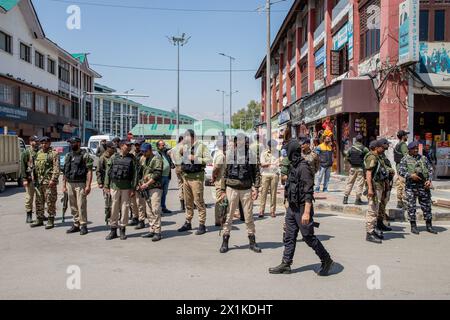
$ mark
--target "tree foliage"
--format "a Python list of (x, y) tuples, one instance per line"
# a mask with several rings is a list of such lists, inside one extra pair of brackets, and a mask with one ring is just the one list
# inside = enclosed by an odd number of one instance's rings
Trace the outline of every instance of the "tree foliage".
[(253, 129), (255, 125), (259, 122), (261, 111), (261, 103), (251, 100), (248, 104), (246, 108), (243, 108), (239, 110), (232, 115), (232, 128), (245, 130), (249, 130)]

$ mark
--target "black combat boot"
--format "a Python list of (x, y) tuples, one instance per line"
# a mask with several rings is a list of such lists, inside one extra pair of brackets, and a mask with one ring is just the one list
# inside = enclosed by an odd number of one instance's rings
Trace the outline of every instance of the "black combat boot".
[(32, 223), (32, 212), (27, 212), (26, 224), (27, 223)]
[(258, 247), (256, 243), (255, 235), (250, 235), (248, 236), (249, 240), (249, 245), (250, 243), (249, 249), (257, 253), (261, 253), (261, 248)]
[(161, 233), (155, 233), (155, 234), (152, 238), (152, 242), (156, 242), (161, 240), (162, 238)]
[(348, 204), (348, 196), (344, 196), (343, 203), (344, 204)]
[(29, 226), (32, 228), (39, 227), (44, 225), (43, 220), (44, 222), (43, 218), (41, 218), (37, 217), (35, 221)]
[(375, 226), (373, 233), (376, 237), (382, 240), (384, 239), (384, 237), (383, 232), (376, 227)]
[(73, 226), (65, 232), (68, 234), (69, 234), (73, 233), (78, 232), (80, 231), (80, 227), (75, 225), (71, 225)]
[(411, 226), (411, 233), (418, 235), (419, 233), (419, 231), (417, 227), (416, 221), (412, 221), (410, 222)]
[(378, 220), (377, 223), (377, 228), (382, 231), (392, 231), (392, 228), (391, 228), (387, 226), (383, 223), (383, 220)]
[(54, 228), (54, 217), (49, 217), (48, 220), (47, 225), (46, 223), (45, 229), (48, 229), (46, 230)]
[(364, 204), (361, 199), (361, 198), (357, 197), (355, 201), (355, 205), (363, 205)]
[(166, 208), (163, 208), (162, 211), (162, 213), (172, 213), (172, 211)]
[(381, 244), (382, 242), (382, 240), (378, 238), (378, 237), (374, 235), (374, 232), (370, 233), (367, 233), (366, 237), (366, 241), (372, 242), (374, 243)]
[(223, 235), (223, 240), (222, 244), (220, 248), (220, 253), (226, 253), (229, 249), (228, 245), (229, 241), (230, 235)]
[(198, 229), (195, 234), (198, 235), (202, 235), (206, 233), (206, 228), (204, 224), (200, 224)]
[(128, 226), (134, 226), (138, 225), (139, 221), (138, 218), (133, 217), (129, 223), (128, 222)]
[(111, 231), (110, 232), (106, 238), (106, 240), (110, 240), (114, 239), (118, 237), (117, 234), (117, 228), (115, 227), (111, 227)]
[(138, 225), (135, 227), (135, 231), (136, 230), (144, 229), (145, 227), (145, 221), (139, 221)]
[(46, 216), (44, 216), (43, 219), (43, 221), (48, 221), (48, 217)]
[(185, 201), (184, 200), (180, 200), (181, 210), (181, 211), (185, 211), (186, 210), (185, 205)]
[(178, 232), (183, 232), (187, 231), (192, 230), (192, 226), (191, 223), (186, 221), (182, 227), (178, 229)]
[(126, 233), (126, 229), (125, 227), (121, 227), (120, 230), (120, 240), (126, 240), (127, 238)]
[(88, 234), (88, 230), (86, 225), (81, 225), (80, 230), (80, 235), (84, 235)]
[(272, 274), (290, 274), (291, 272), (291, 264), (283, 261), (282, 260), (281, 264), (275, 267), (269, 268), (269, 273)]
[(429, 233), (436, 234), (437, 234), (437, 231), (433, 228), (432, 224), (432, 220), (430, 219), (431, 220), (427, 220), (426, 223), (426, 229)]
[(317, 275), (322, 276), (328, 276), (329, 272), (332, 267), (334, 263), (334, 261), (328, 255), (328, 258), (323, 261), (322, 260), (321, 266), (318, 271), (317, 274)]

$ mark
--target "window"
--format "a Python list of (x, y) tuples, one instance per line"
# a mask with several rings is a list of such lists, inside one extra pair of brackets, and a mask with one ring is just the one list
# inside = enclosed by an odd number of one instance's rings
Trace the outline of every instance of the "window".
[(343, 74), (349, 70), (348, 51), (348, 45), (347, 43), (344, 47), (338, 50), (332, 50), (331, 53), (331, 74), (334, 75), (338, 76)]
[(85, 111), (85, 121), (93, 122), (92, 121), (92, 107), (91, 102), (86, 102)]
[(100, 131), (100, 125), (101, 121), (100, 114), (100, 99), (96, 98), (95, 97), (94, 112), (94, 127), (98, 130)]
[(28, 46), (22, 43), (20, 43), (20, 58), (25, 61), (29, 63), (31, 63), (31, 48)]
[(109, 133), (113, 132), (111, 130), (111, 101), (107, 100), (103, 100), (103, 132), (105, 133)]
[(71, 117), (71, 106), (67, 105), (64, 105), (64, 117), (68, 119), (72, 118)]
[(39, 68), (44, 69), (45, 65), (44, 64), (44, 55), (37, 51), (35, 51), (35, 65)]
[(316, 15), (316, 27), (320, 25), (320, 24), (324, 19), (324, 0), (317, 0), (315, 1)]
[(56, 72), (55, 65), (55, 61), (49, 58), (47, 60), (47, 71), (52, 74), (55, 75), (55, 70)]
[(12, 45), (12, 40), (11, 36), (10, 36), (5, 33), (1, 31), (0, 32), (0, 49), (9, 53), (12, 53), (12, 48), (11, 43)]
[(79, 119), (79, 103), (78, 98), (74, 97), (72, 97), (71, 112), (71, 118), (74, 119)]
[(419, 41), (428, 41), (428, 27), (429, 11), (427, 10), (420, 10), (419, 23)]
[(44, 112), (45, 114), (46, 110), (46, 97), (41, 95), (36, 94), (35, 99), (35, 110), (37, 111)]
[(33, 105), (33, 93), (30, 91), (21, 91), (20, 98), (20, 107), (30, 109), (32, 109)]
[(48, 100), (48, 113), (51, 114), (56, 115), (57, 113), (57, 100), (54, 98), (49, 97)]
[(434, 41), (444, 41), (445, 33), (445, 10), (436, 10), (435, 13), (435, 32)]
[(361, 55), (362, 59), (368, 58), (369, 57), (379, 52), (380, 48), (380, 29), (370, 29), (365, 32), (365, 33), (361, 35)]
[(78, 88), (79, 79), (78, 70), (78, 69), (72, 66), (72, 76), (71, 85)]
[(68, 84), (70, 83), (70, 68), (68, 63), (62, 60), (59, 60), (59, 68), (58, 66), (59, 74), (59, 80), (60, 80)]
[(3, 102), (12, 104), (13, 102), (13, 98), (12, 87), (8, 85), (4, 84), (0, 84), (0, 101)]

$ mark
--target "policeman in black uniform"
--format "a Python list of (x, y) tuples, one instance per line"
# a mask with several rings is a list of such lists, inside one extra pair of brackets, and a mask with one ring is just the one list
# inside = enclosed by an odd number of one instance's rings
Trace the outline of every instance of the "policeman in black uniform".
[(284, 238), (284, 242), (285, 248), (281, 265), (269, 269), (269, 273), (276, 274), (281, 274), (290, 273), (296, 245), (299, 230), (306, 244), (313, 249), (321, 261), (321, 266), (317, 273), (320, 276), (327, 276), (334, 262), (320, 241), (314, 234), (314, 230), (315, 224), (313, 219), (314, 213), (312, 202), (314, 191), (314, 175), (311, 168), (301, 155), (298, 141), (293, 140), (288, 143), (287, 149), (288, 157), (291, 163), (289, 170), (288, 178), (285, 186), (289, 205), (285, 218), (286, 228), (286, 234)]

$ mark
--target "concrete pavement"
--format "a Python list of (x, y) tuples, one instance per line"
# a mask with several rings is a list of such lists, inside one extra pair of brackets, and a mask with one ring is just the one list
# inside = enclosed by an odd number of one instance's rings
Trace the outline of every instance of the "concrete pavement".
[[(322, 279), (313, 272), (319, 265), (319, 260), (304, 242), (298, 242), (292, 275), (269, 275), (266, 269), (280, 262), (283, 248), (281, 237), (283, 207), (279, 206), (277, 218), (256, 219), (257, 241), (264, 251), (260, 255), (249, 251), (244, 223), (237, 221), (230, 239), (231, 250), (225, 255), (218, 252), (221, 241), (218, 229), (214, 227), (213, 207), (208, 208), (208, 233), (202, 236), (193, 235), (195, 231), (180, 234), (175, 230), (184, 222), (184, 214), (176, 211), (163, 217), (163, 240), (157, 243), (140, 237), (145, 232), (127, 228), (129, 240), (104, 241), (108, 228), (104, 225), (101, 191), (95, 188), (89, 198), (89, 234), (83, 237), (78, 234), (67, 235), (65, 231), (70, 225), (70, 221), (61, 226), (59, 218), (54, 230), (32, 229), (26, 224), (23, 207), (24, 193), (16, 188), (9, 188), (5, 194), (0, 195), (0, 295), (1, 299), (240, 299), (450, 299), (450, 234), (447, 222), (437, 223), (438, 235), (427, 234), (420, 222), (420, 236), (410, 235), (407, 223), (393, 223), (394, 232), (386, 234), (386, 240), (380, 246), (365, 241), (364, 222), (361, 217), (317, 210), (316, 220), (322, 224), (316, 232), (337, 263), (331, 276)], [(81, 273), (81, 290), (67, 289), (68, 266), (79, 266)], [(369, 278), (368, 267), (379, 266), (381, 289), (368, 290), (367, 283)], [(178, 209), (177, 188), (172, 180), (169, 201), (169, 209)], [(212, 203), (212, 188), (206, 188), (205, 197), (208, 203)], [(61, 205), (58, 200), (58, 217), (60, 218)], [(192, 224), (197, 227), (197, 213)], [(259, 210), (255, 207), (255, 216)]]

